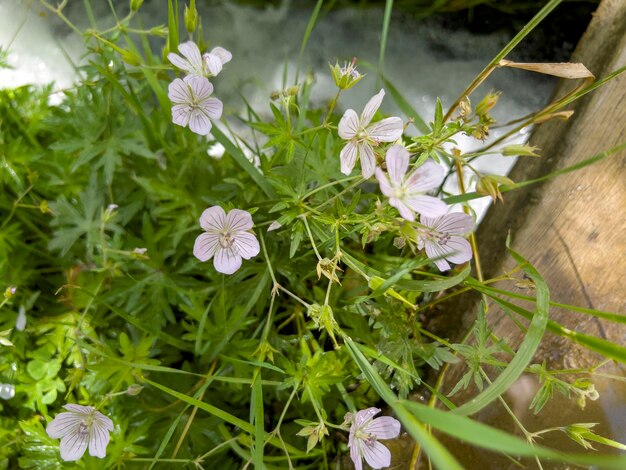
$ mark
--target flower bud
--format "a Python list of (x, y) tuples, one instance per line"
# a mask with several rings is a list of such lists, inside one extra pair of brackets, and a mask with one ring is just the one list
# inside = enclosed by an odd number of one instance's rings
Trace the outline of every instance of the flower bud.
[(189, 33), (193, 33), (196, 29), (198, 21), (198, 15), (195, 3), (195, 0), (191, 0), (190, 5), (185, 7), (184, 14), (185, 27)]
[(135, 396), (139, 394), (140, 394), (144, 387), (138, 384), (132, 384), (127, 388), (126, 393), (130, 396)]
[(139, 9), (142, 5), (144, 0), (130, 0), (130, 7), (131, 11), (135, 12), (139, 10)]
[(525, 145), (516, 144), (504, 147), (502, 153), (503, 156), (526, 156), (539, 157), (540, 155), (536, 152), (540, 151), (540, 147)]
[(487, 114), (497, 103), (501, 93), (499, 92), (490, 92), (477, 104), (475, 112), (478, 116)]
[(502, 203), (503, 201), (502, 195), (499, 186), (502, 185), (514, 186), (515, 184), (511, 179), (505, 176), (499, 175), (486, 175), (481, 177), (476, 187), (476, 191), (477, 193), (491, 196), (495, 203), (498, 198)]

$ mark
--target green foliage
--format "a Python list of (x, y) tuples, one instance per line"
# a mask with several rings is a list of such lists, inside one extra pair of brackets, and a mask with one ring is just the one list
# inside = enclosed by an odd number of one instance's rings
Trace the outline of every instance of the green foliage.
[[(531, 360), (544, 332), (550, 330), (614, 359), (624, 359), (624, 348), (569, 332), (548, 320), (549, 294), (543, 278), (520, 254), (510, 252), (536, 288), (534, 313), (500, 298), (509, 294), (470, 277), (471, 265), (457, 267), (444, 277), (418, 247), (420, 223), (400, 219), (374, 184), (340, 173), (338, 156), (346, 142), (337, 135), (339, 94), (328, 107), (311, 107), (312, 78), (307, 77), (276, 95), (263, 114), (249, 108), (240, 121), (254, 131), (249, 140), (216, 126), (206, 139), (172, 123), (166, 87), (175, 75), (148, 40), (135, 43), (129, 32), (164, 38), (164, 29), (134, 30), (142, 2), (133, 2), (132, 12), (108, 32), (86, 31), (89, 63), (81, 68), (81, 80), (56, 107), (48, 103), (51, 87), (0, 90), (0, 270), (4, 295), (0, 305), (0, 383), (15, 385), (15, 397), (0, 401), (0, 467), (17, 468), (195, 467), (219, 460), (219, 468), (308, 466), (328, 468), (335, 457), (345, 453), (345, 413), (387, 402), (412, 436), (440, 468), (460, 468), (460, 464), (426, 428), (425, 423), (478, 446), (480, 434), (494, 439), (482, 446), (511, 453), (578, 463), (587, 461), (531, 445), (466, 418), (498, 398), (524, 371), (537, 374), (542, 386), (531, 406), (538, 413), (556, 390), (580, 400), (596, 396), (588, 373), (568, 382)], [(515, 351), (493, 335), (483, 304), (472, 330), (472, 342), (451, 344), (426, 329), (427, 311), (445, 290), (455, 295), (472, 288), (508, 310), (531, 319), (523, 344)], [(212, 205), (251, 212), (262, 251), (229, 277), (216, 272), (211, 263), (200, 263), (192, 254), (201, 212)], [(450, 119), (439, 100), (430, 126), (414, 115), (422, 134), (407, 141), (413, 168), (430, 158), (472, 171), (471, 156), (448, 150), (461, 133), (483, 140), (494, 121), (489, 115), (498, 95), (490, 94), (472, 111), (468, 100), (462, 114)], [(105, 461), (86, 455), (73, 465), (61, 462), (57, 443), (44, 429), (68, 402), (97, 407), (115, 423)], [(432, 370), (441, 371), (460, 361), (469, 367), (451, 395), (473, 383), (482, 391), (468, 406), (457, 407), (435, 387), (433, 391), (455, 414), (406, 401)], [(175, 51), (179, 41), (177, 2), (169, 1), (166, 51)], [(578, 425), (566, 431), (580, 443), (609, 441)], [(200, 36), (200, 20), (196, 26), (191, 6), (185, 17), (188, 31)], [(208, 146), (219, 143), (226, 149), (220, 160), (207, 156)], [(305, 47), (322, 5), (318, 2), (300, 49)], [(416, 114), (397, 89), (392, 90), (407, 116)], [(382, 166), (387, 144), (376, 142), (376, 157)], [(588, 314), (616, 321), (618, 315), (588, 310)], [(387, 2), (385, 39), (393, 3)], [(25, 328), (17, 328), (16, 319), (26, 319)], [(485, 367), (497, 375), (492, 383)]]

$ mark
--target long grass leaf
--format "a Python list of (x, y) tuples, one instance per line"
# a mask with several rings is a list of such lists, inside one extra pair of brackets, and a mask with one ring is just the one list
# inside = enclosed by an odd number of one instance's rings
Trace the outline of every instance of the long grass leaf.
[(507, 366), (488, 387), (468, 402), (457, 408), (454, 412), (463, 415), (471, 415), (481, 410), (504, 393), (522, 374), (532, 359), (543, 337), (548, 320), (549, 310), (549, 289), (544, 279), (534, 267), (524, 258), (506, 244), (508, 251), (515, 260), (534, 282), (537, 290), (536, 310), (524, 339), (515, 356)]

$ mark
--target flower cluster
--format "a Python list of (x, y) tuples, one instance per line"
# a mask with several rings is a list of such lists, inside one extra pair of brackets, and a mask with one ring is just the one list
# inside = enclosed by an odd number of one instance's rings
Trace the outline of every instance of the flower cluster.
[[(391, 206), (397, 209), (401, 216), (411, 222), (416, 222), (416, 214), (420, 215), (421, 228), (417, 229), (417, 241), (418, 249), (425, 249), (428, 258), (433, 260), (438, 268), (443, 271), (451, 269), (448, 261), (457, 264), (469, 261), (473, 255), (470, 243), (461, 236), (471, 231), (473, 224), (473, 217), (460, 213), (446, 214), (447, 206), (441, 199), (425, 194), (441, 186), (444, 178), (444, 171), (442, 167), (430, 159), (409, 173), (410, 153), (403, 145), (395, 143), (402, 136), (404, 125), (400, 117), (390, 117), (371, 124), (373, 117), (380, 106), (385, 93), (383, 89), (370, 99), (360, 116), (351, 108), (345, 112), (338, 125), (338, 136), (349, 141), (340, 152), (341, 172), (347, 175), (351, 173), (358, 159), (360, 160), (362, 177), (366, 179), (375, 174), (382, 192), (388, 199)], [(386, 173), (377, 163), (375, 148), (382, 143), (394, 143), (387, 150), (385, 155)]]
[(179, 45), (178, 49), (182, 56), (174, 53), (168, 53), (168, 59), (173, 65), (185, 72), (186, 76), (182, 79), (177, 78), (168, 87), (168, 97), (173, 102), (172, 113), (172, 119), (173, 123), (183, 127), (188, 127), (193, 132), (200, 135), (207, 135), (211, 131), (212, 125), (211, 121), (220, 119), (224, 105), (219, 99), (211, 97), (213, 86), (208, 79), (219, 74), (224, 64), (232, 60), (232, 54), (224, 48), (217, 47), (207, 53), (201, 54), (197, 45), (193, 41), (188, 41)]

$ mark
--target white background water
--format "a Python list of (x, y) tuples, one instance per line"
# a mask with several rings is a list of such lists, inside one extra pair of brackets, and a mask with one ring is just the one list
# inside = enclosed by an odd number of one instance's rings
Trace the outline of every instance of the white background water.
[[(261, 10), (224, 1), (214, 6), (200, 9), (202, 2), (198, 2), (206, 38), (214, 45), (222, 46), (233, 52), (233, 59), (215, 80), (216, 93), (225, 104), (225, 114), (234, 114), (243, 107), (239, 92), (262, 114), (268, 113), (268, 98), (272, 91), (282, 89), (285, 66), (288, 73), (287, 85), (293, 85), (301, 43), (312, 9), (293, 7), (303, 3), (284, 1), (279, 8), (268, 7)], [(473, 35), (466, 31), (444, 29), (435, 21), (420, 22), (396, 13), (391, 21), (383, 72), (427, 122), (432, 119), (436, 96), (440, 97), (445, 107), (450, 105), (473, 78), (508, 41), (507, 33)], [(83, 38), (72, 32), (35, 0), (0, 0), (0, 46), (10, 51), (9, 60), (14, 69), (0, 69), (0, 87), (13, 87), (25, 84), (43, 84), (54, 82), (57, 90), (72, 86), (76, 78), (75, 68), (85, 51)], [(378, 64), (383, 11), (377, 8), (361, 9), (348, 8), (321, 14), (310, 38), (300, 67), (301, 77), (310, 70), (314, 73), (316, 84), (312, 97), (315, 103), (325, 104), (336, 92), (327, 63), (341, 62), (357, 57), (362, 64)], [(539, 108), (546, 101), (551, 89), (551, 82), (523, 72), (499, 70), (472, 96), (475, 103), (490, 89), (501, 90), (503, 94), (494, 112), (496, 118), (503, 121), (524, 115)], [(360, 69), (369, 75), (358, 85), (342, 95), (339, 108), (361, 110), (367, 101), (378, 89), (375, 70)], [(167, 1), (157, 0), (144, 3), (140, 13), (145, 27), (167, 23)], [(480, 172), (506, 174), (514, 162), (513, 158), (489, 157), (477, 161), (475, 166)], [(89, 27), (82, 0), (70, 0), (65, 13), (83, 29)], [(92, 1), (98, 28), (111, 26), (114, 19), (105, 0)], [(456, 143), (465, 151), (480, 147), (481, 143), (469, 138), (459, 138)], [(484, 213), (491, 199), (483, 198), (471, 202), (478, 214)], [(388, 93), (383, 105), (383, 112), (399, 113)], [(127, 12), (128, 0), (112, 1), (121, 17)], [(453, 192), (457, 183), (451, 179), (445, 189)], [(524, 141), (526, 135), (516, 136), (516, 142)], [(498, 130), (493, 130), (491, 138), (498, 137)], [(52, 99), (63, 99), (61, 92)]]

